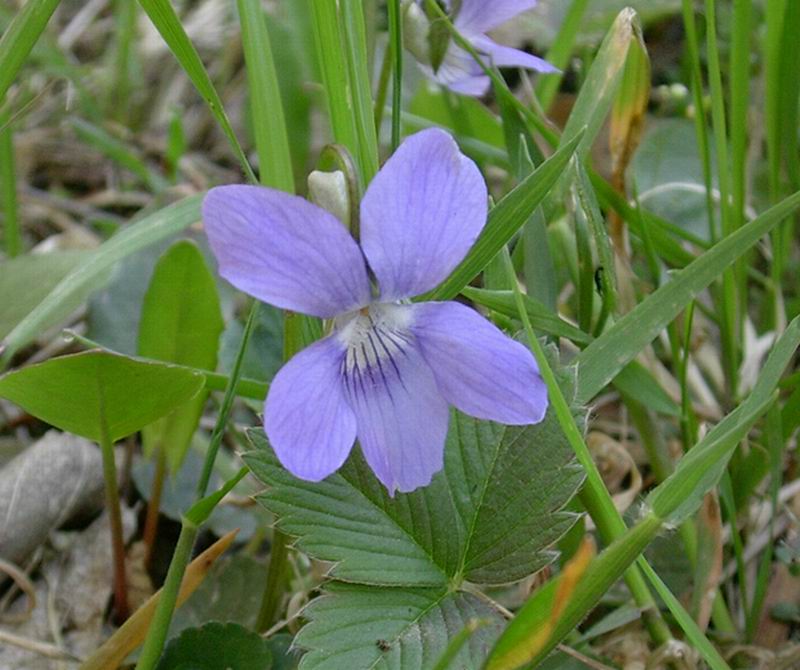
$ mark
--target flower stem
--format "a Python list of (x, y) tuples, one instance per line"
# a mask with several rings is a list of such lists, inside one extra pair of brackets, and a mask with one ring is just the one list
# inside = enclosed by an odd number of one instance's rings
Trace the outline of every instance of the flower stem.
[(128, 615), (128, 610), (124, 542), (118, 486), (113, 444), (108, 435), (107, 430), (103, 429), (101, 433), (100, 446), (102, 455), (106, 502), (109, 515), (112, 545), (114, 605), (115, 617), (117, 621), (124, 621)]
[[(185, 571), (191, 556), (198, 529), (197, 525), (184, 518), (180, 535), (170, 565), (167, 576), (157, 608), (146, 637), (143, 651), (135, 670), (153, 670), (161, 655), (168, 631)], [(228, 382), (222, 404), (206, 455), (202, 474), (197, 487), (196, 500), (201, 500), (205, 495), (210, 479), (214, 464), (228, 420), (240, 375), (245, 352), (256, 322), (259, 308), (259, 302), (254, 300), (245, 326), (240, 346)]]
[(179, 538), (168, 570), (166, 579), (161, 591), (161, 595), (146, 638), (142, 652), (136, 666), (136, 670), (152, 670), (156, 665), (161, 655), (171, 621), (178, 595), (185, 571), (191, 557), (192, 551), (198, 530), (196, 526), (184, 518)]
[(143, 539), (146, 549), (144, 563), (146, 568), (150, 564), (157, 535), (160, 507), (160, 503), (166, 472), (166, 453), (162, 446), (157, 446), (155, 454), (156, 465), (154, 477), (151, 489), (151, 493), (148, 504), (143, 535)]
[[(594, 522), (604, 542), (609, 544), (624, 534), (627, 528), (608, 491), (585, 443), (567, 402), (530, 323), (507, 247), (502, 251), (506, 269), (516, 299), (519, 315), (522, 321), (530, 347), (534, 354), (547, 387), (551, 403), (562, 429), (586, 475), (586, 482), (579, 495), (580, 499)], [(632, 564), (625, 573), (625, 580), (637, 605), (643, 610), (643, 619), (654, 642), (663, 644), (672, 639), (671, 631), (660, 615), (657, 605), (639, 569)]]

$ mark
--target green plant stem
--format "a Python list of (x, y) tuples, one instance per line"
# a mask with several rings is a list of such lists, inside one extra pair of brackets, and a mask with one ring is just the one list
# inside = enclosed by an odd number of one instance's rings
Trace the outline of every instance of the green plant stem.
[(380, 139), (380, 135), (387, 95), (389, 81), (392, 71), (391, 43), (385, 49), (382, 62), (374, 104), (374, 123), (378, 139)]
[(114, 11), (116, 15), (116, 50), (114, 68), (115, 79), (113, 85), (108, 87), (108, 98), (105, 102), (108, 110), (117, 121), (124, 124), (130, 119), (131, 68), (132, 44), (135, 35), (137, 23), (137, 5), (136, 0), (116, 0)]
[[(0, 130), (0, 205), (4, 218), (4, 244), (6, 253), (10, 258), (19, 255), (22, 251), (22, 240), (19, 223), (16, 183), (15, 162), (13, 138), (13, 125), (9, 124)], [(5, 118), (0, 114), (0, 126), (4, 124)]]
[[(391, 141), (391, 149), (393, 153), (400, 144), (402, 100), (403, 51), (402, 22), (400, 0), (388, 0), (389, 31), (392, 60), (392, 79), (393, 85), (392, 108)], [(375, 125), (378, 131), (379, 126)]]
[(107, 510), (109, 515), (112, 544), (113, 568), (114, 609), (116, 619), (121, 622), (127, 618), (128, 610), (124, 540), (113, 443), (108, 436), (107, 430), (103, 427), (100, 443), (103, 465), (103, 470)]
[(163, 586), (156, 610), (149, 628), (142, 652), (136, 666), (136, 670), (152, 670), (157, 664), (162, 652), (186, 568), (191, 558), (194, 544), (199, 528), (184, 518), (176, 547), (171, 560), (166, 579)]
[[(720, 193), (721, 230), (724, 237), (734, 232), (731, 214), (730, 182), (725, 111), (725, 103), (723, 90), (716, 29), (716, 4), (714, 0), (705, 0), (707, 22), (706, 27), (706, 36), (712, 119), (717, 159), (717, 171)], [(732, 401), (736, 397), (738, 380), (738, 336), (736, 287), (732, 270), (725, 270), (722, 275), (722, 292), (719, 303), (723, 366), (725, 371), (729, 397)]]
[(252, 304), (244, 330), (240, 347), (237, 354), (220, 410), (206, 455), (201, 475), (196, 490), (196, 496), (198, 500), (205, 496), (215, 461), (225, 430), (235, 396), (245, 352), (257, 319), (260, 305), (255, 299)]
[[(539, 365), (540, 371), (547, 386), (551, 405), (556, 414), (562, 429), (586, 475), (586, 482), (580, 493), (580, 499), (594, 522), (603, 540), (609, 544), (623, 535), (628, 530), (611, 497), (594, 462), (541, 346), (532, 328), (517, 282), (510, 256), (506, 247), (503, 252), (508, 277), (512, 284), (520, 318), (524, 326), (529, 345)], [(637, 567), (632, 565), (625, 571), (625, 580), (638, 606), (642, 608), (644, 621), (653, 640), (658, 644), (663, 644), (673, 638), (669, 629), (661, 617), (657, 605)]]
[[(183, 517), (180, 536), (171, 560), (167, 576), (155, 614), (149, 628), (142, 653), (135, 670), (153, 670), (161, 655), (176, 604), (178, 595), (185, 571), (191, 557), (193, 547), (199, 529), (198, 525)], [(256, 322), (259, 309), (259, 301), (253, 301), (217, 420), (205, 458), (203, 469), (197, 488), (196, 497), (198, 502), (204, 498), (216, 458), (228, 420), (235, 395), (245, 353)]]
[(280, 616), (282, 603), (289, 574), (288, 551), (289, 537), (275, 527), (273, 534), (270, 550), (270, 557), (266, 584), (256, 624), (256, 629), (259, 633), (263, 633), (276, 623)]
[(167, 462), (166, 451), (160, 444), (154, 454), (156, 464), (150, 495), (147, 506), (147, 510), (142, 540), (145, 546), (144, 566), (148, 567), (151, 561), (157, 534), (160, 509), (160, 503), (167, 470)]

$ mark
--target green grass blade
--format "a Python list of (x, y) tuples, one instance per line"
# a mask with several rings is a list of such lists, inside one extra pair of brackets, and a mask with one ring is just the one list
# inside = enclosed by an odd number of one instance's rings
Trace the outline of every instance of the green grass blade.
[[(552, 45), (545, 56), (546, 61), (563, 70), (567, 66), (576, 41), (583, 17), (589, 4), (589, 0), (572, 0), (557, 34), (553, 40)], [(563, 73), (557, 73), (540, 79), (536, 87), (536, 93), (543, 110), (549, 109), (557, 93), (563, 77)]]
[(262, 3), (257, 0), (237, 0), (248, 81), (253, 130), (259, 162), (259, 176), (262, 184), (291, 193), (295, 193), (295, 187), (290, 149), (279, 85)]
[(248, 180), (255, 184), (256, 178), (226, 114), (221, 100), (195, 48), (186, 32), (169, 0), (139, 0), (140, 4), (184, 70), (199, 93), (205, 101), (229, 142)]
[(638, 561), (640, 567), (683, 630), (692, 646), (699, 651), (703, 658), (712, 670), (730, 670), (729, 666), (705, 636), (690, 615), (651, 566), (641, 558)]
[(352, 98), (351, 114), (355, 124), (358, 156), (363, 180), (366, 185), (379, 170), (377, 136), (374, 120), (367, 51), (366, 32), (362, 0), (340, 0), (341, 27), (346, 51), (346, 56), (349, 78), (348, 90)]
[(490, 211), (487, 223), (481, 235), (464, 260), (441, 285), (421, 299), (428, 300), (448, 300), (453, 298), (478, 274), (489, 264), (496, 255), (518, 230), (522, 227), (560, 178), (582, 139), (582, 134), (578, 134), (570, 141), (561, 146), (557, 152), (541, 165), (503, 199)]
[(685, 519), (697, 509), (705, 493), (718, 482), (734, 449), (758, 418), (763, 415), (774, 401), (776, 394), (775, 390), (785, 369), (794, 355), (800, 343), (800, 316), (791, 323), (773, 348), (749, 397), (710, 430), (701, 441), (682, 458), (673, 474), (650, 493), (646, 500), (647, 506), (662, 519), (677, 523)]
[(0, 105), (4, 101), (5, 95), (47, 24), (60, 0), (28, 0), (19, 11), (3, 34), (0, 38)]
[(569, 141), (585, 128), (585, 132), (578, 151), (579, 156), (585, 157), (597, 136), (612, 107), (615, 95), (624, 74), (628, 51), (633, 41), (641, 38), (640, 34), (641, 30), (636, 12), (626, 7), (617, 17), (602, 43), (598, 53), (594, 60), (568, 119), (561, 138), (561, 144)]
[[(15, 157), (13, 136), (14, 132), (13, 125), (10, 124), (0, 130), (0, 210), (3, 214), (4, 222), (3, 242), (7, 256), (14, 258), (22, 252), (22, 239), (18, 214), (17, 185), (15, 167)], [(0, 115), (0, 126), (4, 120)]]
[(578, 402), (585, 403), (591, 400), (630, 361), (664, 329), (696, 295), (712, 283), (719, 275), (765, 235), (800, 206), (800, 192), (787, 198), (721, 241), (690, 264), (628, 313), (585, 349), (578, 358)]
[(339, 15), (337, 11), (337, 4), (326, 0), (311, 0), (314, 34), (317, 57), (327, 104), (328, 114), (334, 141), (344, 146), (356, 160), (361, 172), (360, 176), (362, 189), (365, 182), (360, 158), (358, 136), (351, 106), (347, 57), (339, 27)]
[(141, 159), (135, 150), (122, 141), (108, 133), (105, 129), (78, 118), (73, 118), (70, 122), (78, 137), (96, 148), (120, 166), (126, 169), (141, 179), (151, 190), (158, 192), (168, 187), (169, 183), (160, 173), (154, 170)]
[(84, 298), (121, 259), (149, 245), (174, 235), (200, 219), (200, 209), (203, 193), (186, 198), (137, 221), (104, 243), (95, 253), (91, 260), (70, 272), (8, 335), (3, 342), (3, 352), (0, 361), (0, 368), (5, 367), (18, 349), (33, 340), (41, 331), (43, 327), (65, 317), (77, 306), (75, 302)]

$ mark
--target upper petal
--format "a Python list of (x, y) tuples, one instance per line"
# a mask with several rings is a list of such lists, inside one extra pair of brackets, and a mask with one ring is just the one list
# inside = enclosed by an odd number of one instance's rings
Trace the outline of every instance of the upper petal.
[(460, 9), (455, 19), (455, 26), (463, 33), (483, 33), (493, 29), (513, 18), (519, 14), (532, 8), (536, 5), (536, 0), (462, 0)]
[(301, 198), (276, 190), (255, 186), (234, 185), (212, 188), (203, 201), (203, 220), (212, 250), (218, 261), (220, 274), (239, 289), (265, 302), (287, 309), (326, 318), (368, 304), (370, 297), (370, 289), (364, 261), (358, 246), (341, 223), (331, 214)]
[(489, 90), (490, 80), (484, 73), (481, 67), (469, 53), (451, 41), (448, 47), (444, 60), (438, 70), (434, 72), (432, 66), (419, 64), (421, 68), (429, 78), (441, 85), (457, 93), (477, 97), (483, 96)]
[(371, 182), (361, 204), (361, 244), (368, 261), (378, 280), (383, 301), (392, 301), (420, 294), (439, 285), (464, 257), (485, 224), (487, 215), (487, 191), (485, 181), (474, 162), (462, 154), (451, 136), (439, 129), (428, 129), (412, 135), (404, 141)]
[(341, 368), (345, 353), (344, 347), (332, 336), (317, 342), (295, 355), (279, 371), (273, 380), (265, 403), (264, 416), (264, 428), (271, 445), (284, 467), (297, 477), (312, 481), (320, 481), (338, 469), (345, 461), (354, 443), (356, 435), (356, 419), (344, 395), (342, 383)]
[(511, 339), (472, 309), (456, 302), (428, 303), (413, 305), (414, 315), (412, 328), (424, 356), (433, 371), (438, 387), (449, 403), (469, 415), (511, 425), (533, 424), (543, 420), (548, 405), (547, 390), (531, 352), (521, 344)]
[(394, 491), (409, 492), (430, 482), (434, 474), (443, 467), (443, 454), (449, 419), (448, 404), (438, 389), (431, 370), (412, 340), (395, 339), (385, 342), (386, 348), (375, 338), (375, 348), (366, 350), (366, 356), (353, 358), (355, 363), (347, 373), (346, 392), (351, 406), (357, 418), (359, 442), (367, 463), (393, 496)]
[(471, 41), (477, 50), (486, 54), (490, 59), (492, 64), (498, 67), (519, 67), (532, 69), (544, 73), (554, 73), (560, 70), (545, 60), (523, 51), (498, 44), (486, 36), (478, 36)]

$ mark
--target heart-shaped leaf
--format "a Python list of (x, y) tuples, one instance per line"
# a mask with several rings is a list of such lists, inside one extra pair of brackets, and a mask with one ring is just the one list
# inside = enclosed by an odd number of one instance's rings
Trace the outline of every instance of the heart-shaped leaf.
[[(196, 245), (187, 239), (173, 245), (158, 261), (143, 303), (139, 334), (139, 354), (144, 357), (211, 371), (216, 368), (219, 339), (224, 326), (214, 279)], [(164, 448), (170, 468), (176, 471), (182, 462), (198, 424), (207, 395), (204, 391), (196, 395), (167, 416), (146, 428), (143, 433), (145, 452), (150, 455), (157, 447)]]
[(133, 433), (165, 415), (194, 396), (204, 386), (204, 375), (171, 365), (143, 361), (99, 350), (94, 350), (78, 354), (59, 357), (0, 376), (0, 396), (13, 401), (38, 418), (61, 429), (98, 442), (105, 439), (113, 442)]

